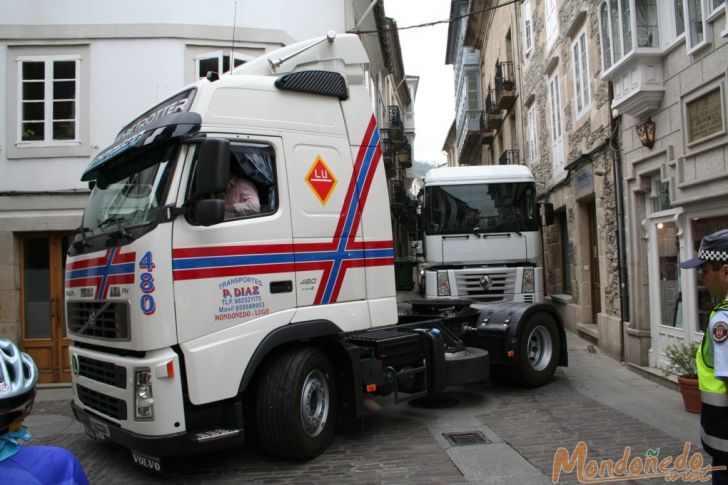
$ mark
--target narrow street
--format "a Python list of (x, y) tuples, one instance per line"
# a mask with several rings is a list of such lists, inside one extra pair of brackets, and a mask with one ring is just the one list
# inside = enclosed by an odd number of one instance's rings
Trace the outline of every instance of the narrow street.
[[(529, 390), (492, 383), (448, 389), (440, 409), (419, 408), (406, 403), (396, 405), (390, 397), (381, 400), (383, 411), (366, 416), (362, 431), (347, 435), (337, 434), (330, 448), (317, 459), (303, 463), (275, 460), (254, 449), (237, 449), (164, 463), (166, 475), (152, 475), (133, 464), (129, 452), (115, 445), (93, 442), (72, 418), (68, 403), (72, 397), (70, 389), (44, 389), (39, 392), (34, 411), (27, 423), (34, 438), (31, 444), (64, 446), (78, 455), (92, 483), (281, 483), (437, 483), (550, 484), (554, 453), (559, 446), (572, 452), (579, 441), (585, 441), (589, 449), (588, 459), (620, 459), (626, 446), (631, 447), (631, 456), (645, 456), (646, 450), (659, 450), (659, 457), (679, 456), (686, 441), (692, 442), (691, 455), (699, 441), (699, 416), (684, 411), (680, 394), (632, 372), (576, 335), (568, 333), (570, 367), (558, 369), (553, 382), (539, 389)], [(578, 483), (574, 472), (561, 474), (559, 483)], [(485, 443), (474, 443), (473, 434), (479, 431), (485, 439)], [(631, 483), (664, 483), (663, 479), (637, 480)], [(455, 434), (456, 446), (444, 434)]]

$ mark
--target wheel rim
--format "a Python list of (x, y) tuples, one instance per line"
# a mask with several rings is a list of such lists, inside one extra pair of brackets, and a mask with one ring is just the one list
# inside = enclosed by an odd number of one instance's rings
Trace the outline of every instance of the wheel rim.
[(538, 371), (544, 370), (548, 365), (551, 360), (553, 349), (553, 345), (550, 333), (546, 327), (539, 325), (533, 329), (529, 335), (527, 343), (527, 353), (529, 362), (532, 368)]
[(328, 381), (324, 373), (317, 369), (313, 369), (306, 377), (302, 388), (301, 401), (301, 417), (304, 431), (308, 435), (312, 437), (318, 436), (323, 430), (327, 422), (329, 411), (329, 390)]

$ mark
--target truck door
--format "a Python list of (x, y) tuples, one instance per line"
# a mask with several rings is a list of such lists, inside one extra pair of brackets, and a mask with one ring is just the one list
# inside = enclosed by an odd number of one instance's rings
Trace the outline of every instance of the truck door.
[[(292, 134), (285, 139), (290, 197), (295, 203), (292, 208), (293, 241), (296, 260), (296, 285), (299, 307), (323, 305), (349, 302), (347, 313), (357, 319), (368, 319), (365, 300), (366, 296), (366, 283), (362, 252), (352, 249), (354, 240), (362, 240), (362, 231), (360, 218), (359, 195), (352, 181), (354, 174), (351, 150), (346, 136), (319, 136)], [(300, 319), (308, 313), (304, 308)]]
[[(193, 215), (176, 218), (174, 225), (172, 258), (178, 338), (182, 342), (240, 325), (251, 326), (245, 331), (266, 334), (274, 328), (289, 323), (296, 307), (289, 194), (281, 139), (273, 137), (231, 137), (231, 179), (226, 197), (225, 221), (209, 227), (196, 224)], [(194, 191), (195, 148), (190, 148), (185, 157), (178, 205)]]

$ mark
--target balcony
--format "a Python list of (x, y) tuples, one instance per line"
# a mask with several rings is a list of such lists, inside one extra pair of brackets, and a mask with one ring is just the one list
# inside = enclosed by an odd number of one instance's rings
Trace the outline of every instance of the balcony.
[(486, 128), (486, 115), (485, 111), (482, 111), (480, 119), (480, 136), (482, 145), (490, 145), (494, 142), (496, 132), (494, 130)]
[[(635, 0), (623, 0), (609, 8), (606, 3), (600, 4), (599, 19), (602, 26), (614, 25), (614, 29), (601, 29), (600, 34), (600, 41), (602, 48), (602, 80), (612, 82), (614, 95), (611, 107), (619, 114), (626, 114), (636, 118), (652, 113), (659, 109), (665, 92), (665, 85), (663, 75), (663, 52), (660, 46), (660, 22), (672, 23), (676, 21), (672, 9), (661, 9), (658, 15), (658, 3)], [(688, 54), (692, 54), (691, 45), (691, 34), (688, 30), (686, 40)], [(685, 8), (690, 4), (700, 10), (700, 4), (706, 4), (710, 2), (685, 2)], [(685, 13), (686, 21), (689, 13), (686, 9)], [(613, 34), (622, 32), (621, 37)], [(694, 24), (687, 22), (686, 26)]]
[(395, 164), (396, 160), (396, 153), (394, 143), (388, 138), (389, 132), (385, 130), (381, 130), (381, 136), (382, 158), (384, 163), (385, 173), (388, 179), (393, 177), (396, 173), (396, 168)]
[(404, 136), (404, 126), (400, 112), (400, 107), (396, 105), (392, 105), (387, 107), (388, 117), (388, 127), (390, 134), (390, 138), (393, 140), (401, 140)]
[(520, 164), (519, 152), (518, 149), (510, 149), (504, 150), (499, 159), (499, 165), (516, 165)]
[(515, 104), (515, 86), (514, 67), (512, 61), (498, 63), (496, 68), (495, 85), (495, 110), (508, 110)]
[(484, 115), (485, 119), (485, 123), (484, 125), (486, 130), (499, 130), (503, 123), (504, 118), (500, 110), (495, 108), (493, 101), (492, 95), (493, 91), (491, 90), (486, 98), (486, 109)]

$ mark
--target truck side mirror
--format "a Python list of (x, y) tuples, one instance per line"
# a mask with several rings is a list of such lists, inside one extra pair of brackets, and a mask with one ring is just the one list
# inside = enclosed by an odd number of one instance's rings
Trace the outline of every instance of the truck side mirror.
[(226, 191), (230, 170), (230, 144), (228, 140), (211, 138), (204, 141), (200, 147), (197, 162), (195, 175), (196, 181), (196, 189), (194, 207), (195, 221), (204, 226), (211, 226), (224, 220), (224, 200), (218, 196)]
[(228, 140), (211, 138), (204, 141), (200, 148), (196, 168), (197, 194), (204, 196), (225, 192), (229, 178), (230, 164), (230, 144)]
[(197, 201), (195, 205), (195, 221), (203, 226), (211, 226), (224, 220), (224, 200), (214, 198), (216, 199), (202, 199)]
[(553, 203), (543, 203), (545, 224), (547, 226), (553, 225), (555, 221), (555, 214), (554, 207)]

